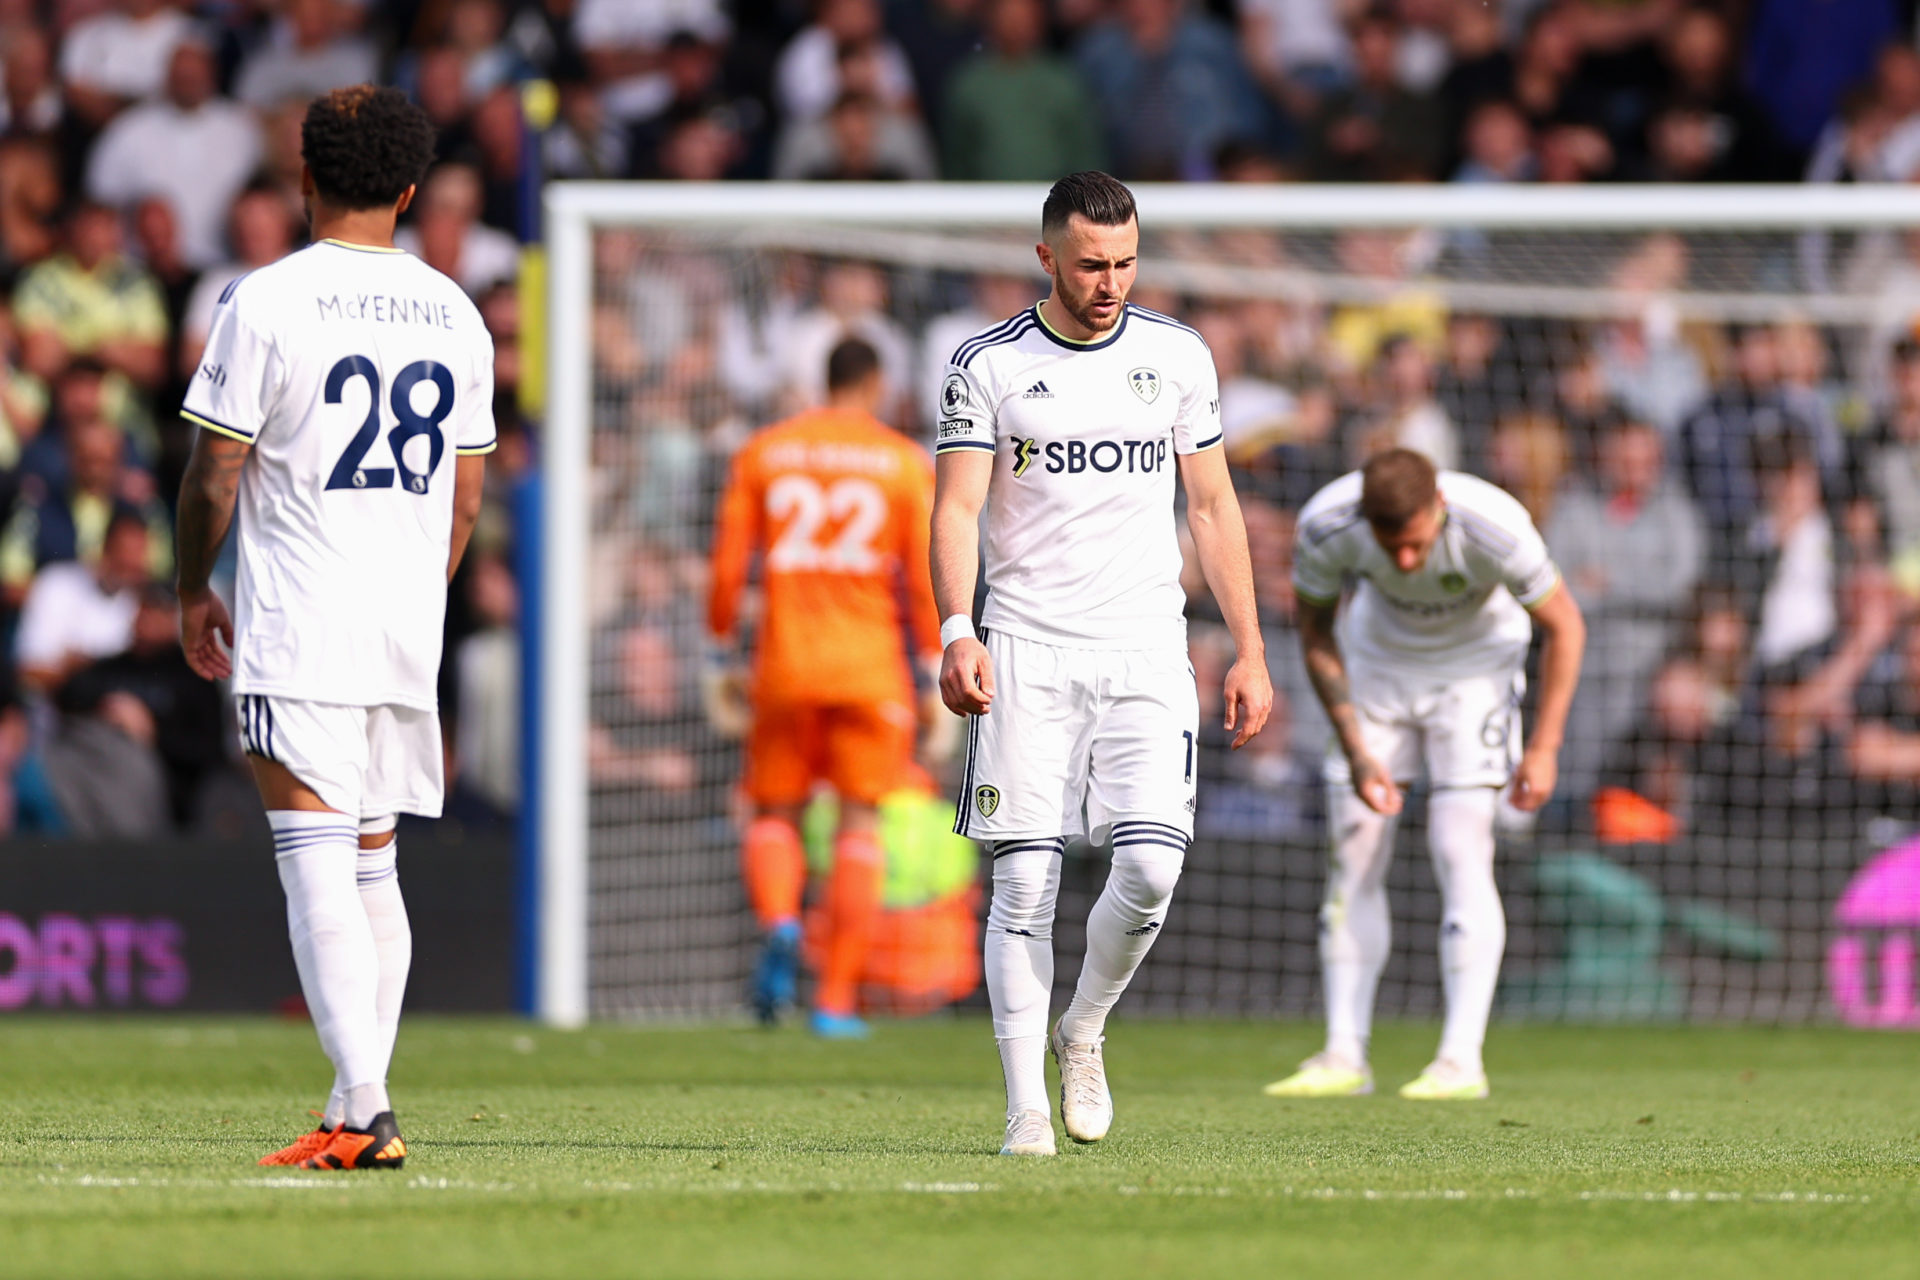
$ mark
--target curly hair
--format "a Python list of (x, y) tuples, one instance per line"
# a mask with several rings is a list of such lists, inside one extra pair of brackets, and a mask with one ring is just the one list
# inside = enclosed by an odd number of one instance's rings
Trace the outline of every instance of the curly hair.
[(409, 186), (418, 184), (434, 157), (438, 134), (425, 112), (395, 88), (362, 84), (334, 90), (311, 101), (302, 123), (302, 153), (321, 199), (330, 204), (350, 211), (394, 205)]

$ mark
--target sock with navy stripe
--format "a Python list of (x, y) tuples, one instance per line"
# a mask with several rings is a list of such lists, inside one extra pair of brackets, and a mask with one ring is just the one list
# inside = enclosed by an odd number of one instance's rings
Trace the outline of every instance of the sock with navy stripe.
[(365, 1128), (387, 1105), (377, 1004), (378, 958), (373, 933), (357, 886), (358, 822), (344, 815), (325, 811), (273, 810), (266, 815), (274, 831), (276, 862), (288, 905), (289, 932), (303, 993), (323, 1049), (334, 1064), (337, 1084), (344, 1093), (344, 1121), (351, 1128)]
[(1075, 992), (1060, 1022), (1060, 1036), (1069, 1043), (1092, 1043), (1102, 1038), (1106, 1020), (1161, 930), (1184, 860), (1188, 837), (1180, 828), (1148, 821), (1124, 821), (1113, 824), (1113, 860), (1106, 885), (1088, 917), (1086, 956)]
[(1049, 1109), (1045, 1080), (1045, 1041), (1054, 973), (1052, 929), (1059, 890), (1064, 839), (1056, 838), (997, 842), (993, 847), (993, 896), (985, 932), (984, 967), (994, 1025), (1006, 1082), (1008, 1113)]

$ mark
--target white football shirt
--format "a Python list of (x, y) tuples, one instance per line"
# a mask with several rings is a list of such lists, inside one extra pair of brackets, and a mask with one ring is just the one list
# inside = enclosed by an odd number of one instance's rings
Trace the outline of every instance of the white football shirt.
[(198, 426), (252, 444), (241, 480), (236, 518), (239, 564), (235, 606), (234, 692), (346, 705), (436, 709), (454, 493), (453, 456), (493, 450), (493, 347), (479, 314), (459, 285), (405, 252), (323, 241), (234, 281), (217, 309), (201, 364), (190, 385), (181, 414)]
[(1523, 660), (1532, 630), (1526, 609), (1545, 601), (1559, 582), (1559, 574), (1525, 507), (1497, 486), (1467, 474), (1442, 470), (1437, 479), (1447, 514), (1439, 536), (1421, 569), (1400, 573), (1360, 513), (1361, 473), (1354, 471), (1328, 484), (1304, 506), (1297, 522), (1293, 579), (1299, 597), (1326, 606), (1339, 600), (1347, 583), (1356, 585), (1336, 632), (1344, 656), (1353, 661), (1439, 674), (1483, 673), (1517, 667)]
[(1193, 454), (1221, 443), (1217, 377), (1210, 353), (1196, 330), (1158, 313), (1128, 304), (1113, 331), (1084, 344), (1062, 337), (1045, 324), (1036, 305), (962, 343), (949, 363), (940, 392), (936, 453), (975, 448), (996, 455), (987, 508), (984, 577), (989, 591), (981, 624), (988, 629), (1068, 648), (1141, 649), (1184, 644), (1185, 629), (1180, 550), (1174, 522), (1175, 454)]

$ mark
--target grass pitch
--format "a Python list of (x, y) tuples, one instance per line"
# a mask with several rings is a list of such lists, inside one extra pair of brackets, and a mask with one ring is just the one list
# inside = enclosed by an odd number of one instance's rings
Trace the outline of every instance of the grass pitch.
[(1827, 1030), (1495, 1028), (1489, 1057), (1496, 1096), (1486, 1103), (1413, 1104), (1391, 1095), (1430, 1055), (1435, 1027), (1383, 1027), (1374, 1048), (1383, 1097), (1333, 1102), (1268, 1101), (1257, 1090), (1317, 1046), (1317, 1027), (1230, 1022), (1116, 1022), (1107, 1046), (1118, 1117), (1110, 1140), (1042, 1162), (997, 1159), (1002, 1100), (989, 1030), (979, 1019), (883, 1024), (868, 1045), (822, 1044), (797, 1031), (597, 1029), (564, 1035), (505, 1021), (409, 1021), (402, 1029), (394, 1095), (413, 1153), (400, 1173), (312, 1174), (254, 1168), (253, 1159), (303, 1130), (327, 1079), (308, 1026), (260, 1020), (8, 1020), (0, 1024), (0, 1276), (754, 1277), (1242, 1276), (1331, 1277), (1720, 1277), (1920, 1274), (1920, 1100), (1911, 1038)]

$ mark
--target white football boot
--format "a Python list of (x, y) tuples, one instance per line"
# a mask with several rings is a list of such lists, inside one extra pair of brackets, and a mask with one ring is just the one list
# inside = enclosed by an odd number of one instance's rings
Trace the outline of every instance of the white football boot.
[(1024, 1110), (1008, 1116), (1005, 1137), (999, 1154), (1003, 1156), (1055, 1156), (1056, 1144), (1049, 1114), (1042, 1111)]
[(1088, 1043), (1069, 1043), (1063, 1040), (1057, 1025), (1049, 1043), (1060, 1072), (1060, 1107), (1063, 1126), (1070, 1138), (1079, 1143), (1097, 1142), (1105, 1137), (1112, 1123), (1113, 1104), (1106, 1077), (1102, 1048), (1104, 1037)]

